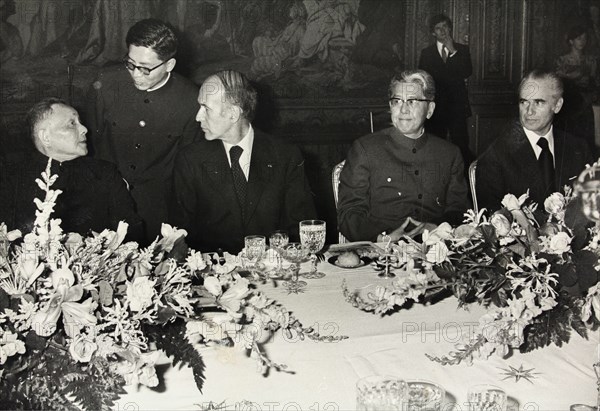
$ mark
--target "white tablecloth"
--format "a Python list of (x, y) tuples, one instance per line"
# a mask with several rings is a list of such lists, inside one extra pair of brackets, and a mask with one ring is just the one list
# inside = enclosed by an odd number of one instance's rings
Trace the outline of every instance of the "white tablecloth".
[[(307, 326), (312, 325), (323, 335), (347, 335), (350, 339), (331, 343), (287, 339), (278, 332), (265, 347), (272, 361), (287, 364), (294, 374), (273, 372), (266, 378), (257, 372), (256, 363), (241, 352), (225, 348), (208, 348), (203, 351), (206, 367), (206, 382), (202, 393), (197, 391), (190, 369), (167, 369), (164, 376), (165, 386), (155, 390), (145, 388), (133, 389), (116, 404), (119, 409), (200, 409), (211, 403), (224, 403), (231, 410), (355, 410), (355, 385), (358, 379), (375, 374), (396, 375), (405, 379), (424, 379), (440, 383), (447, 391), (446, 400), (450, 405), (443, 410), (467, 410), (465, 404), (468, 387), (477, 383), (488, 383), (504, 388), (514, 409), (533, 411), (568, 410), (573, 403), (596, 404), (596, 379), (592, 366), (597, 361), (600, 338), (598, 332), (590, 332), (590, 340), (583, 340), (574, 331), (569, 344), (560, 348), (553, 345), (527, 354), (515, 353), (505, 360), (495, 356), (487, 360), (476, 360), (473, 365), (443, 366), (426, 358), (425, 353), (440, 356), (448, 353), (465, 333), (472, 332), (484, 309), (473, 305), (469, 311), (457, 308), (457, 299), (450, 298), (431, 306), (415, 305), (411, 308), (382, 318), (356, 309), (345, 301), (341, 291), (342, 280), (346, 279), (350, 290), (384, 283), (369, 266), (348, 271), (323, 262), (319, 268), (328, 274), (325, 278), (310, 281), (306, 293), (291, 296), (281, 287), (261, 286), (266, 294), (282, 303)], [(509, 367), (533, 369), (536, 377), (530, 381), (504, 377), (503, 370)]]

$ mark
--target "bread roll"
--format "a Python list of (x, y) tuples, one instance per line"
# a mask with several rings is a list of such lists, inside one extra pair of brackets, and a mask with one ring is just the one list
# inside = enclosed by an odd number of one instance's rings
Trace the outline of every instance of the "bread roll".
[(359, 257), (355, 252), (351, 251), (347, 251), (337, 257), (337, 264), (342, 267), (354, 267), (358, 266), (361, 262), (361, 261)]

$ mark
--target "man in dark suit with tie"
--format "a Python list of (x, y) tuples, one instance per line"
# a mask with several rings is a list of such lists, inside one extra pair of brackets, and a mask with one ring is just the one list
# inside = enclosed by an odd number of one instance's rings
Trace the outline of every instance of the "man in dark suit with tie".
[(222, 248), (231, 252), (238, 252), (243, 246), (244, 236), (255, 234), (267, 235), (274, 230), (287, 230), (292, 240), (297, 239), (299, 221), (316, 217), (313, 199), (304, 171), (304, 162), (300, 152), (296, 147), (285, 144), (253, 128), (251, 124), (256, 109), (257, 93), (244, 75), (232, 70), (226, 70), (207, 77), (200, 90), (198, 100), (200, 108), (195, 119), (200, 122), (206, 139), (192, 144), (181, 150), (176, 159), (173, 180), (173, 201), (169, 209), (170, 221), (175, 225), (188, 231), (188, 243), (193, 248), (206, 251)]
[(448, 16), (441, 14), (430, 19), (430, 31), (437, 42), (421, 51), (418, 68), (427, 71), (433, 77), (436, 87), (436, 108), (433, 115), (426, 124), (426, 129), (431, 133), (445, 139), (449, 135), (450, 141), (459, 147), (466, 166), (474, 158), (469, 149), (469, 136), (467, 126), (467, 118), (471, 116), (471, 112), (465, 80), (472, 75), (472, 64), (468, 46), (454, 42), (452, 35), (453, 24)]
[(493, 210), (499, 209), (504, 195), (509, 193), (520, 196), (529, 190), (529, 198), (543, 207), (544, 200), (553, 192), (562, 190), (563, 186), (572, 182), (592, 160), (591, 153), (585, 141), (561, 131), (555, 130), (552, 125), (554, 117), (561, 109), (563, 104), (563, 86), (559, 77), (553, 72), (538, 70), (533, 70), (525, 75), (519, 86), (519, 121), (510, 125), (500, 137), (496, 139), (478, 160), (476, 172), (476, 189), (478, 201), (481, 206)]

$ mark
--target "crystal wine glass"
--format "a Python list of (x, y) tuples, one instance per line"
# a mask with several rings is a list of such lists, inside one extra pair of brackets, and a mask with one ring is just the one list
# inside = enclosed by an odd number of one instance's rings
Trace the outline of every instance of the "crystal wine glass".
[(296, 294), (303, 291), (307, 284), (305, 281), (298, 280), (298, 275), (300, 267), (300, 263), (308, 257), (309, 252), (301, 243), (295, 242), (290, 242), (281, 248), (281, 255), (283, 258), (291, 263), (292, 275), (291, 279), (283, 283), (283, 285), (287, 290), (289, 294), (294, 293)]
[(281, 251), (282, 247), (289, 243), (289, 237), (287, 232), (282, 230), (272, 232), (269, 238), (269, 244), (272, 249), (277, 253), (277, 262), (278, 262), (276, 270), (273, 274), (274, 277), (282, 277), (286, 271), (282, 267), (282, 260)]
[(251, 272), (253, 276), (256, 276), (256, 271), (258, 268), (260, 260), (264, 253), (266, 249), (266, 240), (265, 236), (259, 235), (252, 235), (244, 237), (245, 251), (245, 257), (250, 263), (249, 267)]
[(487, 384), (481, 384), (470, 387), (468, 393), (467, 400), (469, 408), (469, 411), (507, 411), (507, 395), (501, 388)]
[(325, 221), (319, 220), (304, 220), (299, 223), (300, 233), (300, 239), (303, 246), (311, 253), (311, 257), (313, 262), (311, 272), (301, 274), (306, 278), (313, 279), (325, 277), (324, 273), (317, 271), (317, 265), (318, 263), (316, 254), (324, 247), (326, 235), (326, 225)]

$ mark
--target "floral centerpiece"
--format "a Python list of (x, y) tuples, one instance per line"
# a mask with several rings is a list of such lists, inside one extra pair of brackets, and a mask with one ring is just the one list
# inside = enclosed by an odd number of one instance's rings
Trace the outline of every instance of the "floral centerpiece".
[(128, 225), (121, 222), (116, 232), (107, 230), (86, 238), (78, 234), (61, 232), (61, 221), (50, 218), (60, 190), (50, 189), (57, 177), (50, 175), (50, 162), (37, 183), (45, 193), (45, 199), (34, 199), (37, 209), (33, 231), (24, 236), (18, 231), (8, 231), (4, 224), (0, 224), (0, 409), (109, 409), (124, 392), (124, 385), (157, 386), (159, 382), (155, 367), (161, 351), (171, 357), (174, 365), (179, 363), (191, 366), (198, 390), (202, 389), (205, 366), (197, 349), (199, 345), (237, 345), (255, 359), (264, 375), (270, 368), (285, 371), (287, 366), (272, 362), (260, 348), (261, 332), (281, 331), (320, 340), (324, 339), (311, 329), (307, 329), (284, 308), (262, 294), (237, 272), (237, 257), (229, 255), (221, 262), (188, 249), (184, 241), (185, 231), (163, 224), (162, 237), (143, 250), (135, 242), (124, 242)]
[(461, 306), (476, 302), (487, 307), (487, 313), (480, 318), (476, 331), (447, 356), (440, 357), (428, 356), (431, 360), (446, 364), (471, 363), (474, 358), (487, 358), (494, 352), (505, 358), (514, 348), (525, 352), (554, 343), (559, 346), (568, 341), (572, 330), (586, 338), (588, 329), (600, 324), (600, 231), (598, 225), (592, 225), (582, 214), (581, 198), (574, 195), (572, 188), (565, 187), (565, 194), (553, 193), (543, 204), (543, 211), (535, 204), (529, 203), (527, 193), (519, 198), (508, 193), (502, 201), (503, 208), (487, 217), (485, 209), (477, 213), (471, 209), (466, 213), (464, 224), (454, 228), (445, 222), (431, 231), (423, 231), (421, 243), (406, 237), (390, 248), (406, 271), (388, 287), (380, 286), (364, 297), (342, 285), (346, 300), (358, 308), (383, 315), (406, 307), (410, 302), (433, 303), (448, 295), (454, 295)]

